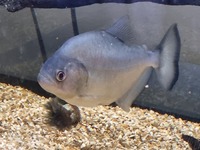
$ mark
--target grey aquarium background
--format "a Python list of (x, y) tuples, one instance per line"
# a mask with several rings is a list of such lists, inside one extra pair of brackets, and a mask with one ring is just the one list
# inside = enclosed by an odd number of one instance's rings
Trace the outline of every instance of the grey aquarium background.
[[(153, 74), (149, 82), (149, 87), (144, 89), (144, 90), (137, 99), (134, 104), (144, 107), (156, 109), (157, 110), (200, 121), (200, 65), (200, 7), (196, 6), (169, 6), (144, 2), (143, 3), (127, 4), (98, 4), (76, 8), (76, 16), (79, 33), (94, 30), (104, 29), (109, 26), (122, 16), (129, 15), (133, 35), (130, 42), (132, 44), (146, 44), (149, 49), (154, 49), (160, 41), (164, 34), (171, 24), (176, 23), (177, 22), (181, 38), (180, 73), (179, 79), (172, 91), (164, 91), (157, 81), (155, 75)], [(34, 9), (38, 24), (38, 28), (42, 34), (39, 38), (32, 14), (30, 9), (25, 9), (15, 13), (8, 13), (4, 8), (0, 8), (0, 74), (21, 79), (36, 81), (36, 78), (43, 61), (41, 50), (41, 44), (38, 39), (42, 40), (44, 44), (44, 49), (48, 57), (52, 55), (65, 41), (74, 35), (72, 22), (71, 11), (70, 9)]]

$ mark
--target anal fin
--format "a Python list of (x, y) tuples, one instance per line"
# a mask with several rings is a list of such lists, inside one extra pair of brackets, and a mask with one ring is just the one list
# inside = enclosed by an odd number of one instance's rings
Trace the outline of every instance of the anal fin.
[(146, 83), (147, 83), (150, 77), (152, 70), (152, 68), (148, 68), (148, 70), (147, 68), (139, 78), (126, 93), (127, 94), (124, 94), (121, 98), (116, 101), (116, 104), (120, 107), (125, 111), (129, 112), (131, 106), (136, 97), (137, 97), (144, 88)]

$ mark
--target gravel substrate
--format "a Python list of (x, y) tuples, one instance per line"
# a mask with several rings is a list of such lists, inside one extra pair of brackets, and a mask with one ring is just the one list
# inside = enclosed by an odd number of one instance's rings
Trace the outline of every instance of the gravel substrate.
[(51, 100), (38, 95), (28, 90), (18, 86), (13, 86), (1, 83), (0, 84), (0, 149), (10, 150), (19, 149), (37, 149), (41, 150), (45, 149), (68, 149), (72, 150), (87, 149), (126, 149), (139, 150), (137, 149), (146, 150), (190, 150), (189, 144), (182, 139), (182, 134), (189, 135), (194, 137), (200, 140), (200, 124), (175, 118), (172, 116), (165, 114), (160, 114), (151, 110), (137, 108), (135, 107), (131, 108), (129, 113), (125, 112), (118, 107), (105, 106), (101, 106), (93, 108), (84, 108), (80, 107), (81, 121), (75, 126), (71, 126), (70, 128), (60, 129), (52, 124), (52, 119), (50, 111), (45, 105)]

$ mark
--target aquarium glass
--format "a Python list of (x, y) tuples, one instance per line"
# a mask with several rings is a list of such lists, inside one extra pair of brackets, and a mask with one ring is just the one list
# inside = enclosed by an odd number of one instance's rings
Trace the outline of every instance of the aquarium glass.
[(200, 35), (200, 9), (196, 6), (170, 6), (144, 2), (143, 3), (127, 4), (98, 4), (70, 9), (36, 9), (32, 10), (27, 8), (14, 13), (7, 12), (4, 8), (0, 7), (0, 40), (0, 73), (2, 77), (7, 76), (17, 78), (21, 80), (27, 80), (36, 81), (39, 70), (46, 57), (50, 57), (65, 41), (74, 35), (93, 30), (100, 30), (105, 29), (121, 17), (127, 15), (129, 16), (132, 35), (128, 44), (145, 45), (151, 50), (155, 49), (170, 25), (177, 23), (181, 39), (181, 50), (179, 64), (179, 78), (174, 88), (170, 91), (165, 91), (159, 84), (155, 75), (153, 74), (147, 86), (134, 103), (135, 104), (143, 107), (152, 108), (160, 111), (200, 120), (200, 78), (200, 43), (199, 39)]

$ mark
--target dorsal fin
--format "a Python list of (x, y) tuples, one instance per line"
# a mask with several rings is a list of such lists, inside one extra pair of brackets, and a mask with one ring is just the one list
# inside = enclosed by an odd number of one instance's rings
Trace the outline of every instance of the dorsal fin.
[(131, 36), (131, 29), (129, 17), (127, 15), (122, 17), (117, 21), (110, 27), (105, 31), (108, 33), (109, 33), (115, 37), (119, 38), (121, 40), (126, 43), (127, 42), (130, 40)]

